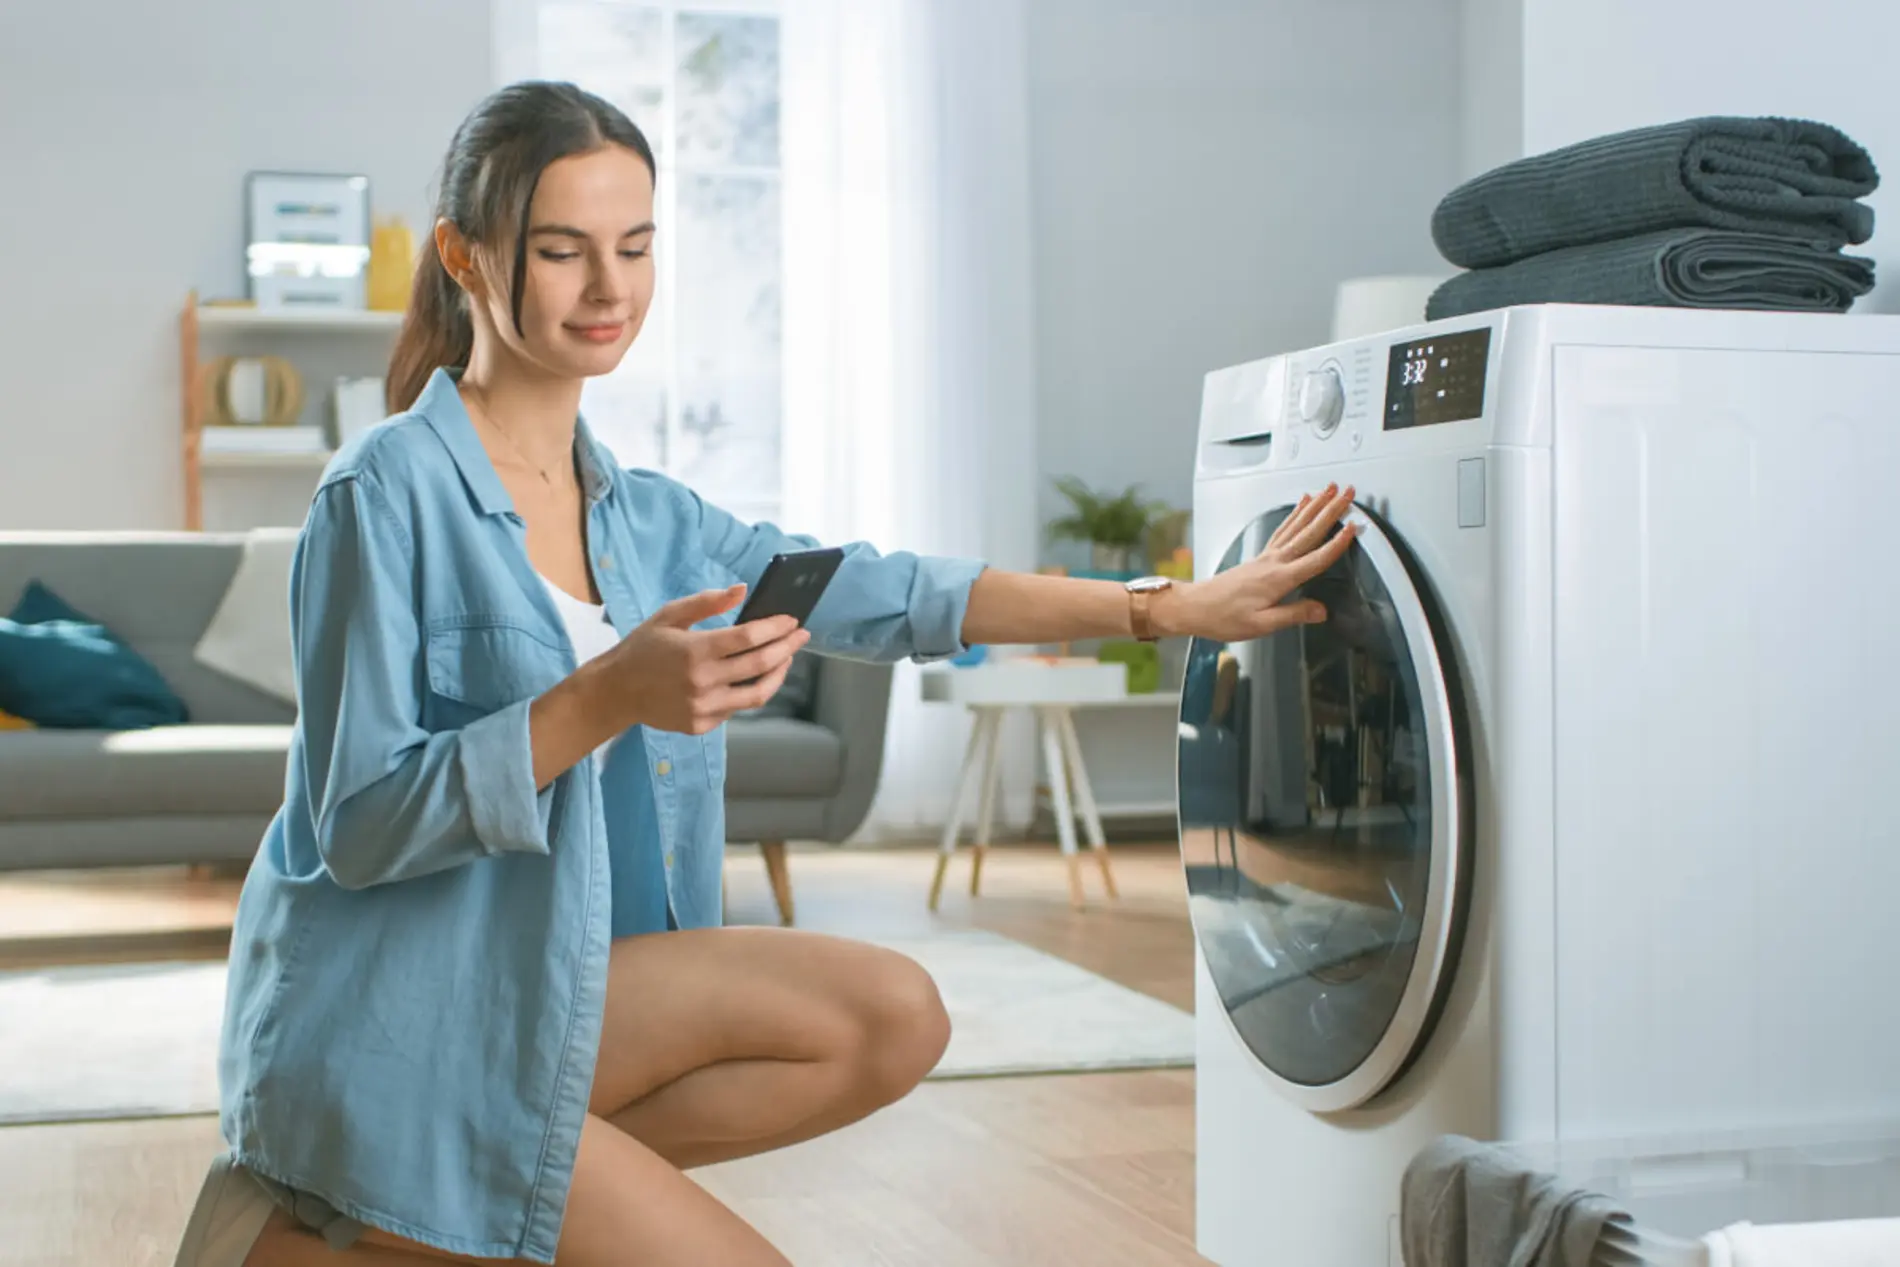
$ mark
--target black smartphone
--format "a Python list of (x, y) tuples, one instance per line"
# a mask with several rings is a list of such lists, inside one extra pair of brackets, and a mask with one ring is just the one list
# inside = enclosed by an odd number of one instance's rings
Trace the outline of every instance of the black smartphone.
[(781, 615), (793, 616), (801, 626), (805, 625), (844, 558), (844, 551), (836, 546), (776, 554), (752, 587), (737, 619), (739, 623)]
[[(739, 623), (781, 615), (791, 615), (804, 627), (843, 559), (842, 548), (827, 547), (774, 555), (753, 587), (737, 619)], [(743, 687), (757, 682), (756, 678), (734, 684)]]

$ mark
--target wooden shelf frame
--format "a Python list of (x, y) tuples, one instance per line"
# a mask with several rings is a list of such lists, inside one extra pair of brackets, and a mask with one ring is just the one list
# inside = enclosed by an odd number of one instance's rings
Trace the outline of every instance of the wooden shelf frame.
[(181, 453), (184, 481), (184, 526), (188, 532), (204, 530), (204, 473), (207, 467), (222, 470), (282, 470), (317, 466), (327, 455), (300, 453), (219, 453), (206, 457), (203, 440), (208, 362), (201, 356), (201, 342), (209, 334), (236, 334), (363, 337), (372, 335), (392, 344), (402, 325), (403, 313), (371, 310), (340, 312), (285, 311), (239, 306), (203, 306), (195, 289), (189, 292), (179, 318), (180, 368)]

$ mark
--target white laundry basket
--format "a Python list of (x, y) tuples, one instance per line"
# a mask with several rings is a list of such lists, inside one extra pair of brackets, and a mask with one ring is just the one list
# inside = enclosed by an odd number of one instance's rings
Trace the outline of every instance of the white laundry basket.
[[(1814, 1242), (1900, 1238), (1900, 1122), (1726, 1133), (1583, 1141), (1505, 1141), (1505, 1145), (1530, 1164), (1576, 1186), (1603, 1194), (1631, 1216), (1632, 1223), (1605, 1231), (1595, 1267), (1729, 1267), (1726, 1255), (1709, 1245), (1714, 1233), (1746, 1224), (1765, 1229), (1788, 1229), (1797, 1225), (1846, 1231), (1848, 1222), (1867, 1221), (1856, 1236), (1818, 1234)], [(1864, 1251), (1850, 1251), (1839, 1260), (1848, 1267), (1869, 1261)], [(1802, 1233), (1785, 1232), (1782, 1239), (1800, 1240)], [(1800, 1258), (1807, 1267), (1834, 1267)], [(1900, 1267), (1900, 1253), (1890, 1261)]]

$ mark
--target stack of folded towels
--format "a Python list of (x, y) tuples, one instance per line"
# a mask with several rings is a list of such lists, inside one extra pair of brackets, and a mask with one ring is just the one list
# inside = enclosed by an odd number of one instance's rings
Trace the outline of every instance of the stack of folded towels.
[(1874, 286), (1873, 261), (1843, 253), (1843, 248), (1870, 240), (1874, 213), (1862, 200), (1879, 185), (1875, 164), (1863, 148), (1834, 127), (1814, 122), (1769, 118), (1704, 118), (1601, 138), (1503, 166), (1454, 190), (1437, 208), (1431, 228), (1444, 258), (1468, 270), (1445, 283), (1429, 300), (1430, 320), (1518, 304), (1567, 303), (1843, 312)]

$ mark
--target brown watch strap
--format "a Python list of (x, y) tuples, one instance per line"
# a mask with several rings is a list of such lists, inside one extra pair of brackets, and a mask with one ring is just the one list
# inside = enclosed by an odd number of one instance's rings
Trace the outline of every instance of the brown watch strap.
[(1154, 642), (1156, 638), (1153, 628), (1150, 607), (1151, 592), (1146, 590), (1130, 590), (1130, 618), (1132, 637), (1143, 642)]

